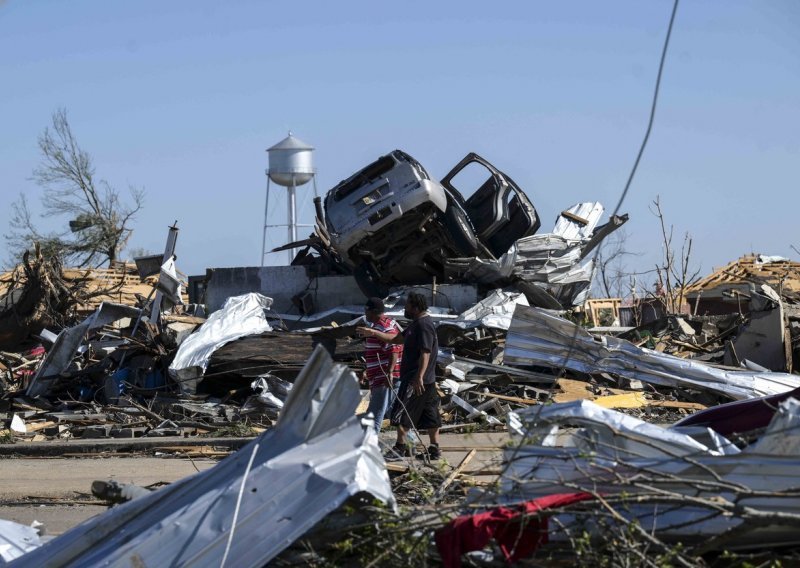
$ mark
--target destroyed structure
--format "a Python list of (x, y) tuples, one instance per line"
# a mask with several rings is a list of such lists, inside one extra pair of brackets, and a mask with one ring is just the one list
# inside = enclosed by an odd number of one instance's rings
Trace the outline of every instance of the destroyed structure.
[[(507, 176), (481, 157), (471, 153), (438, 183), (409, 155), (397, 149), (337, 185), (318, 203), (315, 234), (284, 249), (300, 248), (292, 265), (255, 273), (238, 269), (210, 271), (202, 285), (209, 308), (188, 303), (174, 262), (177, 228), (171, 228), (165, 254), (137, 260), (137, 266), (78, 272), (47, 263), (37, 252), (5, 278), (0, 315), (0, 378), (5, 425), (3, 455), (81, 455), (97, 450), (86, 440), (108, 439), (106, 450), (224, 457), (215, 467), (155, 490), (97, 479), (91, 491), (112, 508), (52, 539), (35, 528), (0, 520), (0, 559), (21, 566), (149, 565), (240, 566), (316, 564), (475, 564), (517, 560), (639, 563), (699, 565), (729, 554), (736, 558), (794, 558), (800, 515), (795, 479), (800, 422), (798, 360), (798, 264), (772, 257), (744, 258), (683, 290), (687, 309), (639, 325), (584, 327), (583, 311), (593, 273), (591, 252), (628, 217), (603, 218), (603, 206), (592, 201), (562, 210), (550, 232), (539, 233), (541, 222), (530, 197)], [(428, 295), (439, 340), (437, 376), (445, 434), (460, 435), (458, 444), (443, 445), (443, 462), (385, 461), (354, 372), (363, 370), (362, 343), (354, 334), (362, 321), (364, 295), (381, 294), (390, 316), (403, 321), (403, 297), (411, 289)], [(472, 165), (486, 174), (476, 188), (465, 187), (458, 174)], [(626, 306), (607, 298), (617, 320)], [(245, 284), (228, 282), (238, 272)]]

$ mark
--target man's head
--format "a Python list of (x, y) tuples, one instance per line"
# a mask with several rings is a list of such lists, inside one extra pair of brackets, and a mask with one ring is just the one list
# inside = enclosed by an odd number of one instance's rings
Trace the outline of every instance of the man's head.
[(428, 309), (426, 298), (421, 294), (412, 292), (408, 294), (405, 304), (404, 312), (405, 318), (416, 319)]
[(365, 319), (370, 323), (374, 323), (378, 321), (380, 317), (385, 311), (385, 307), (381, 298), (375, 297), (370, 297), (365, 304)]

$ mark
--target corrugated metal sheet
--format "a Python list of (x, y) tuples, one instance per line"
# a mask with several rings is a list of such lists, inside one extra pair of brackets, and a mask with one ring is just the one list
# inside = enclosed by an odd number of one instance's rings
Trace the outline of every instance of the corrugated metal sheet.
[(277, 425), (215, 467), (113, 509), (86, 522), (20, 558), (13, 566), (221, 566), (227, 554), (228, 566), (261, 567), (353, 495), (366, 493), (394, 507), (394, 497), (372, 424), (353, 415), (360, 398), (357, 379), (345, 366), (334, 364), (322, 347), (318, 347), (294, 384)]
[[(769, 426), (757, 442), (740, 450), (723, 437), (705, 428), (663, 428), (586, 401), (532, 407), (510, 414), (510, 430), (515, 443), (505, 451), (506, 468), (501, 478), (500, 503), (516, 502), (567, 491), (592, 491), (607, 497), (625, 495), (631, 497), (615, 510), (627, 521), (636, 520), (644, 530), (654, 532), (659, 538), (687, 543), (704, 539), (748, 522), (741, 516), (726, 513), (715, 504), (728, 504), (750, 509), (752, 526), (747, 526), (728, 547), (732, 549), (799, 542), (800, 535), (791, 525), (755, 519), (758, 514), (781, 513), (800, 514), (800, 498), (796, 491), (796, 472), (800, 464), (800, 401), (790, 398), (782, 403)], [(552, 525), (582, 530), (592, 527), (577, 522), (573, 515), (560, 515)], [(559, 431), (565, 426), (580, 426), (570, 439)], [(636, 498), (643, 494), (649, 495), (650, 503)]]
[(548, 311), (533, 307), (517, 306), (506, 340), (504, 363), (512, 365), (533, 365), (567, 369), (587, 373), (612, 373), (623, 377), (666, 386), (694, 388), (710, 391), (737, 399), (751, 398), (785, 392), (800, 386), (800, 375), (772, 372), (734, 371), (712, 367), (698, 361), (684, 359), (638, 347), (627, 341), (609, 336), (596, 337), (572, 323)]

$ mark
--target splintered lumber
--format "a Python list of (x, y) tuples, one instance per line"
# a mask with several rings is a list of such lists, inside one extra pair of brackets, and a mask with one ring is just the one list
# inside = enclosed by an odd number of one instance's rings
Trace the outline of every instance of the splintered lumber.
[(45, 421), (41, 422), (32, 422), (26, 423), (26, 432), (30, 433), (39, 431), (48, 428), (56, 426), (58, 422), (52, 421)]
[(704, 410), (706, 406), (696, 403), (676, 401), (656, 400), (649, 400), (640, 392), (630, 392), (628, 393), (612, 395), (597, 398), (593, 400), (594, 403), (605, 408), (627, 408), (658, 407), (681, 408), (692, 410)]
[(362, 398), (354, 413), (357, 415), (366, 413), (368, 409), (370, 400), (370, 394), (365, 394)]
[(593, 402), (599, 406), (606, 408), (640, 408), (648, 405), (649, 401), (640, 393), (636, 392), (629, 392), (631, 393), (618, 394), (600, 397), (593, 400)]
[(474, 449), (469, 452), (445, 479), (437, 491), (437, 497), (441, 497), (445, 492), (448, 486), (455, 480), (465, 467), (474, 457), (478, 451)]
[(159, 451), (167, 453), (173, 453), (185, 455), (191, 457), (216, 457), (229, 455), (234, 450), (222, 451), (209, 445), (200, 445), (196, 446), (161, 446), (153, 448), (154, 451)]
[(681, 401), (655, 400), (650, 400), (647, 406), (656, 407), (681, 408), (691, 410), (703, 410), (707, 408), (707, 406), (699, 403), (685, 402)]
[(404, 462), (400, 463), (398, 462), (386, 462), (385, 467), (388, 472), (401, 473), (406, 473), (409, 469), (409, 465)]
[(608, 408), (625, 409), (651, 407), (680, 408), (690, 410), (701, 410), (707, 407), (698, 403), (677, 401), (659, 400), (649, 400), (642, 391), (627, 391), (606, 387), (598, 387), (605, 393), (612, 393), (604, 396), (593, 393), (591, 384), (581, 381), (561, 378), (556, 383), (562, 392), (553, 394), (553, 401), (559, 403), (577, 400), (589, 400), (602, 407)]
[(553, 394), (553, 401), (558, 403), (565, 402), (570, 402), (576, 400), (593, 400), (598, 396), (592, 389), (593, 387), (604, 392), (614, 394), (625, 394), (627, 391), (605, 387), (599, 387), (583, 381), (563, 378), (559, 378), (555, 386), (562, 391)]
[(534, 405), (538, 403), (538, 401), (534, 399), (523, 398), (505, 395), (490, 393), (474, 393), (479, 396), (498, 399), (517, 403), (525, 405)]

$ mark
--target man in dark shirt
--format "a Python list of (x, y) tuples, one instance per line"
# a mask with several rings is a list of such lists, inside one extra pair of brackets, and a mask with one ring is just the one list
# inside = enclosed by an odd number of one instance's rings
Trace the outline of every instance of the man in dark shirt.
[(440, 459), (439, 440), (439, 430), (441, 423), (439, 408), (439, 398), (436, 387), (435, 368), (438, 349), (438, 342), (434, 324), (427, 312), (427, 302), (423, 295), (411, 292), (406, 299), (405, 316), (414, 322), (401, 334), (394, 337), (385, 337), (372, 330), (358, 330), (364, 334), (374, 335), (380, 339), (397, 343), (403, 341), (403, 356), (400, 368), (400, 388), (391, 412), (391, 423), (397, 427), (397, 440), (392, 452), (401, 456), (409, 455), (407, 444), (407, 434), (412, 428), (418, 431), (427, 430), (431, 442), (426, 454), (417, 457), (426, 457), (432, 459)]
[(427, 430), (430, 442), (426, 457), (433, 459), (440, 459), (439, 440), (439, 430), (441, 423), (439, 408), (439, 398), (436, 386), (435, 368), (438, 351), (438, 342), (434, 324), (427, 312), (427, 302), (423, 295), (416, 293), (409, 293), (405, 306), (405, 316), (414, 322), (403, 332), (404, 344), (404, 353), (408, 353), (401, 363), (400, 374), (400, 389), (392, 413), (392, 423), (398, 426), (398, 434), (395, 448), (401, 450), (407, 448), (407, 433), (412, 427), (418, 431)]

